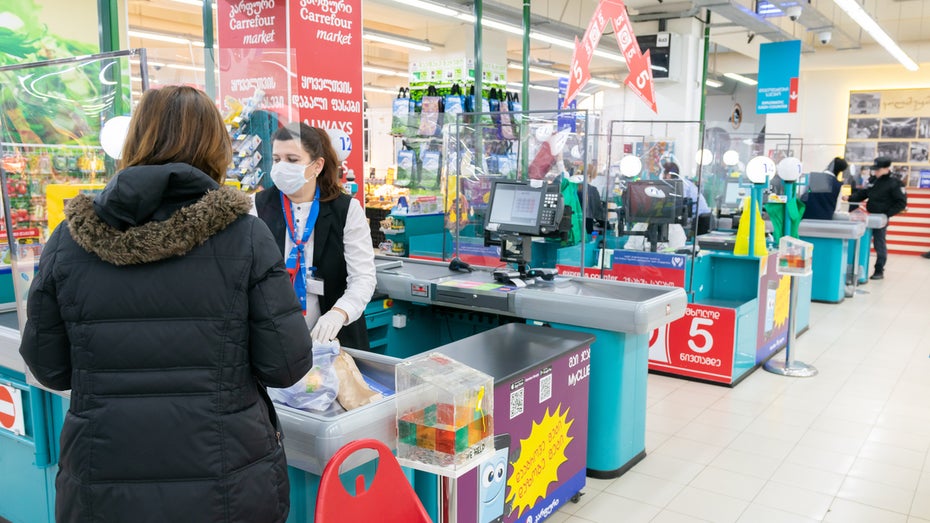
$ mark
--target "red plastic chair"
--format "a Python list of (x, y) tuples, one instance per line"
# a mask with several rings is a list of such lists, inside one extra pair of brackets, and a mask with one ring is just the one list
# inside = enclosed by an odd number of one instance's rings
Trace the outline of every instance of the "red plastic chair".
[[(379, 521), (413, 523), (432, 523), (426, 511), (418, 498), (396, 459), (388, 447), (379, 441), (372, 439), (363, 439), (349, 443), (336, 452), (324, 469), (319, 488), (314, 519), (318, 523), (349, 523)], [(340, 466), (351, 454), (362, 449), (373, 449), (379, 453), (377, 469), (369, 489), (365, 491), (365, 478), (360, 474), (356, 479), (356, 495), (349, 494), (345, 489), (339, 477)]]

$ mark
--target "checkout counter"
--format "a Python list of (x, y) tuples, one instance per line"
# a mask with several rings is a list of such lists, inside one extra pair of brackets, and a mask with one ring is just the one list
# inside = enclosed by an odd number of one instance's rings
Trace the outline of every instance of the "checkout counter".
[(866, 224), (861, 221), (815, 220), (801, 220), (798, 231), (800, 239), (814, 244), (813, 266), (811, 300), (834, 303), (840, 303), (846, 296), (846, 285), (850, 262), (849, 255), (851, 243), (856, 251), (866, 230)]
[[(885, 214), (872, 213), (865, 215), (865, 232), (857, 242), (849, 242), (848, 251), (849, 263), (854, 266), (850, 275), (854, 290), (857, 285), (868, 283), (869, 279), (869, 272), (871, 245), (872, 230), (884, 228), (888, 225), (888, 218)], [(843, 213), (834, 213), (833, 220), (838, 221), (857, 221), (856, 213)], [(852, 293), (847, 292), (847, 297), (852, 297)]]
[[(459, 272), (450, 270), (446, 263), (417, 260), (378, 259), (377, 264), (377, 290), (391, 297), (400, 310), (416, 314), (419, 322), (398, 321), (406, 327), (394, 329), (390, 355), (404, 357), (434, 348), (429, 328), (442, 332), (443, 327), (422, 314), (423, 307), (469, 313), (462, 316), (451, 315), (451, 323), (460, 319), (459, 330), (449, 324), (446, 332), (461, 332), (461, 324), (470, 323), (465, 329), (487, 330), (495, 326), (493, 321), (474, 320), (481, 315), (490, 315), (515, 321), (545, 324), (562, 329), (589, 332), (596, 337), (591, 348), (587, 469), (589, 476), (603, 478), (618, 477), (645, 456), (645, 418), (649, 336), (656, 329), (685, 315), (687, 297), (683, 289), (580, 278), (557, 277), (550, 281), (533, 281), (518, 285), (495, 282), (490, 271)], [(480, 322), (486, 324), (487, 329), (477, 327)]]

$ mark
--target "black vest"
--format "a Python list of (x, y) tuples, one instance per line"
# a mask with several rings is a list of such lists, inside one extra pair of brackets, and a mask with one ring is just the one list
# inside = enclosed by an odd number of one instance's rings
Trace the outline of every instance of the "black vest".
[[(351, 197), (344, 194), (331, 201), (321, 202), (319, 214), (314, 229), (313, 266), (317, 269), (315, 274), (324, 281), (324, 294), (319, 297), (321, 313), (329, 311), (346, 290), (348, 277), (344, 254), (344, 231)], [(275, 186), (257, 193), (255, 202), (258, 215), (267, 225), (276, 239), (282, 255), (286, 257), (285, 252), (286, 223), (281, 203), (280, 192)], [(370, 349), (365, 318), (363, 314), (359, 319), (343, 327), (337, 335), (342, 346), (366, 351)]]

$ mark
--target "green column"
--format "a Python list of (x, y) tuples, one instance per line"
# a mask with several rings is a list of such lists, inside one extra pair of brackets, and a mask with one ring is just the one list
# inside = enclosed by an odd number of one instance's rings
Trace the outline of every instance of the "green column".
[(202, 10), (204, 33), (204, 53), (205, 91), (211, 98), (216, 98), (217, 94), (216, 90), (215, 71), (214, 32), (214, 27), (212, 3), (210, 0), (203, 0), (203, 6)]
[(119, 43), (118, 8), (117, 0), (97, 0), (98, 14), (98, 29), (100, 52), (106, 52), (118, 50), (120, 47)]

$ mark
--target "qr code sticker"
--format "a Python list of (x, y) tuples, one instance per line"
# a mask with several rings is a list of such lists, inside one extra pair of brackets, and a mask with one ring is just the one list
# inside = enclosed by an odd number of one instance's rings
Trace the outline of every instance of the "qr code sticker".
[(510, 420), (520, 415), (524, 412), (524, 388), (519, 388), (519, 389), (512, 391), (510, 395)]
[(539, 382), (539, 403), (543, 403), (552, 397), (552, 374), (549, 374), (542, 377)]

